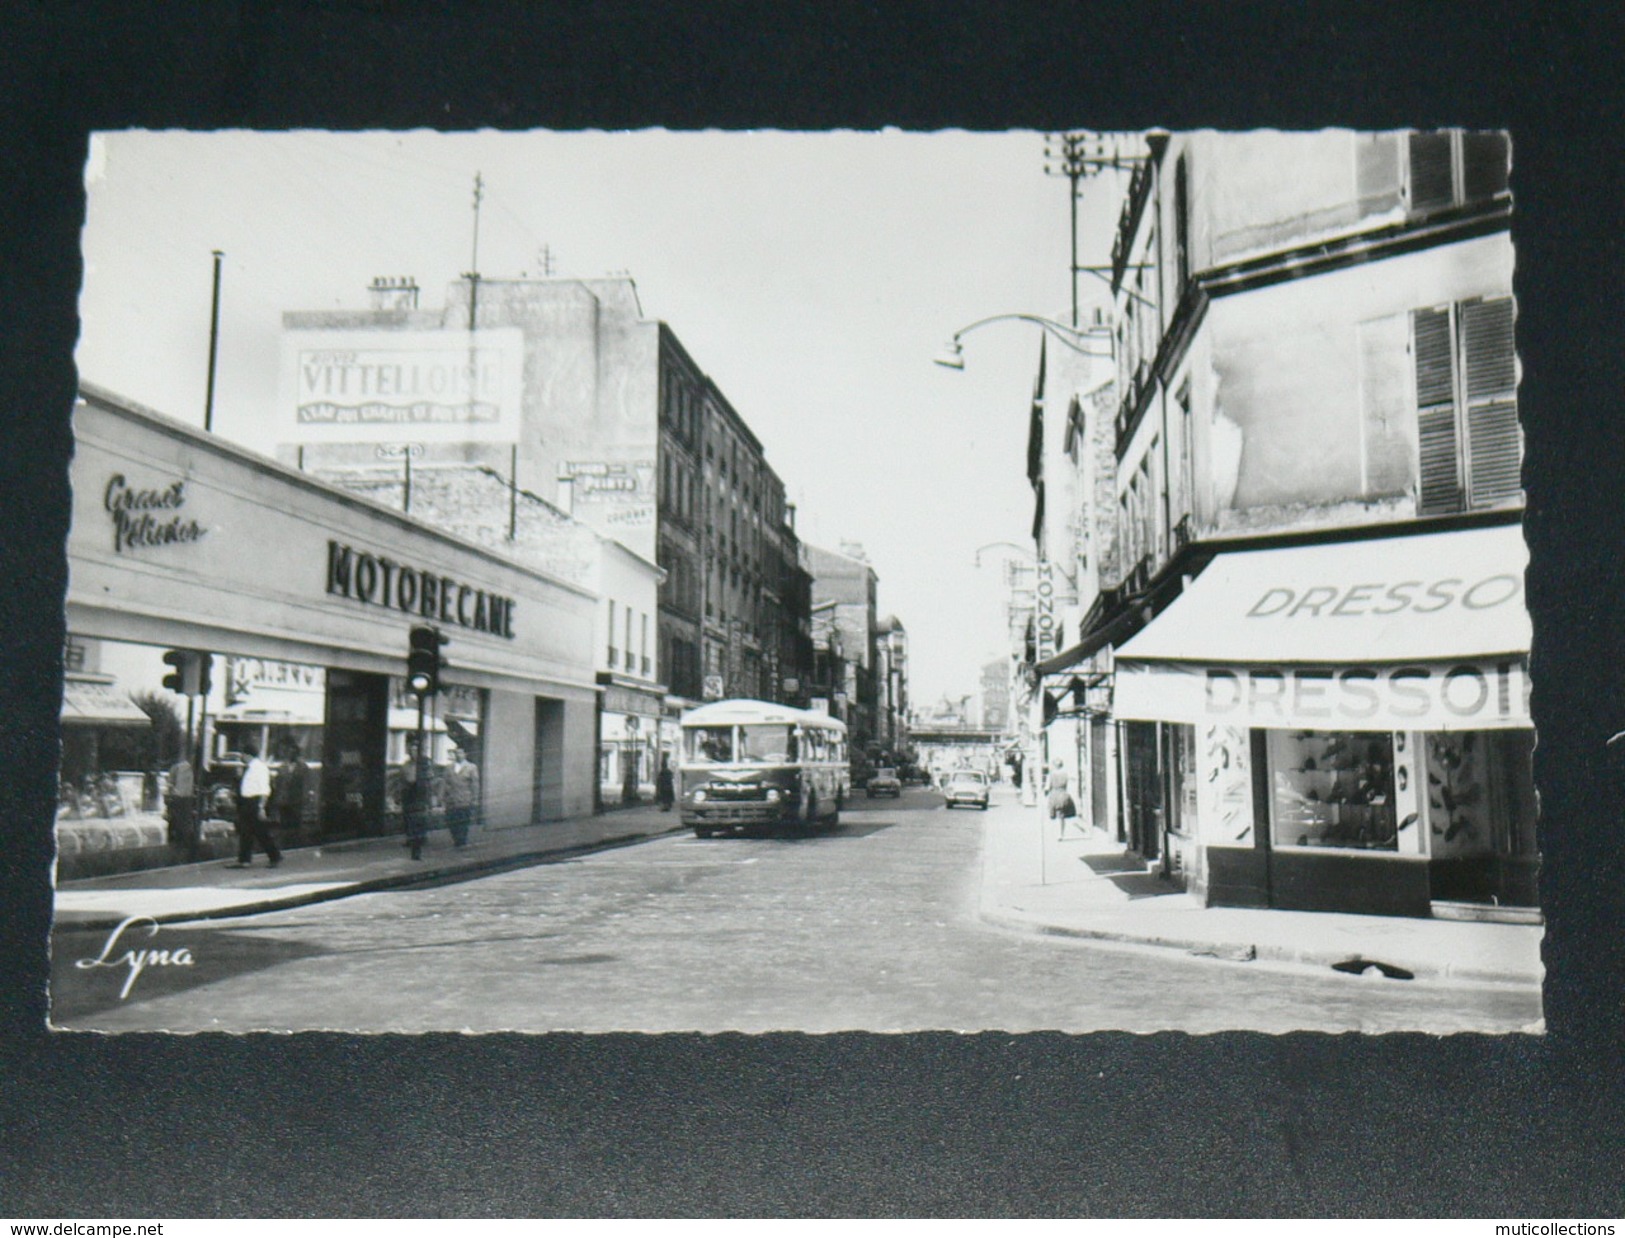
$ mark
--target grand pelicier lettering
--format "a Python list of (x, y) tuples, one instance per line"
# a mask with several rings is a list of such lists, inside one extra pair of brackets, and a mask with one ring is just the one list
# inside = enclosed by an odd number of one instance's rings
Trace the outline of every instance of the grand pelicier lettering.
[(438, 573), (395, 562), (386, 556), (360, 551), (330, 540), (326, 592), (428, 619), (513, 639), (514, 599), (487, 592)]

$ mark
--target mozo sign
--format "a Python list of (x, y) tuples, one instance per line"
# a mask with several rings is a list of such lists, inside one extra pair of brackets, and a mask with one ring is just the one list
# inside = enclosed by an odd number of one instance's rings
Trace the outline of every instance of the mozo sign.
[(1055, 592), (1053, 566), (1048, 559), (1039, 559), (1036, 566), (1035, 603), (1036, 648), (1038, 661), (1044, 661), (1056, 652), (1058, 632), (1055, 611)]

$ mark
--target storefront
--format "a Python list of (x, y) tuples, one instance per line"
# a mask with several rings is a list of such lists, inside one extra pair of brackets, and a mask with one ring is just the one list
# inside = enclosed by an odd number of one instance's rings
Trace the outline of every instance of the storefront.
[(670, 759), (675, 726), (668, 735), (663, 727), (666, 697), (663, 691), (609, 672), (597, 673), (601, 692), (598, 765), (600, 804), (605, 805), (630, 805), (652, 801), (656, 791), (656, 780), (663, 754)]
[[(100, 694), (120, 703), (125, 726), (144, 714), (163, 742), (99, 745), (100, 756), (63, 766), (64, 780), (124, 783), (139, 775), (146, 812), (161, 811), (174, 761), (183, 752), (196, 766), (203, 842), (229, 817), (230, 794), (250, 747), (302, 786), (277, 827), (290, 845), (398, 830), (398, 790), (392, 786), (419, 720), (415, 701), (402, 682), (411, 627), (434, 625), (448, 638), (441, 689), (424, 713), (432, 761), (443, 768), (457, 748), (480, 768), (482, 823), (492, 829), (589, 814), (593, 805), (596, 691), (592, 677), (594, 594), (88, 386), (75, 414), (74, 500), (67, 607), (69, 647), (96, 650)], [(166, 650), (208, 653), (211, 683), (188, 695), (164, 688)], [(84, 828), (61, 855), (99, 853), (87, 872), (173, 861), (173, 854), (119, 854)], [(82, 673), (64, 695), (64, 727), (86, 707)], [(59, 813), (59, 841), (70, 822)]]
[(1522, 585), (1527, 554), (1517, 525), (1220, 554), (1164, 611), (1116, 651), (1113, 708), (1123, 732), (1125, 790), (1132, 827), (1177, 850), (1190, 887), (1209, 903), (1413, 915), (1470, 915), (1497, 908), (1535, 908), (1537, 867), (1527, 658), (1530, 632)]

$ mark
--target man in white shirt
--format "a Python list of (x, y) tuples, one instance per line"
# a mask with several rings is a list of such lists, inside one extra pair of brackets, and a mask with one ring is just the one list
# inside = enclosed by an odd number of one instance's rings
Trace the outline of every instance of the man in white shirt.
[(236, 828), (238, 839), (238, 859), (235, 867), (247, 867), (251, 865), (254, 845), (256, 841), (265, 852), (272, 868), (280, 864), (282, 855), (270, 833), (265, 808), (271, 789), (270, 767), (258, 754), (257, 747), (251, 743), (243, 746), (247, 762), (239, 783), (237, 797)]

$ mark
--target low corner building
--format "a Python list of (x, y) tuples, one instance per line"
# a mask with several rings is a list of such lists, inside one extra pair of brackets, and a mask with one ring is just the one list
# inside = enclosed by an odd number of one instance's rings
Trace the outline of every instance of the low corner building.
[[(274, 757), (303, 759), (312, 777), (302, 820), (280, 823), (285, 841), (295, 843), (388, 832), (398, 823), (398, 768), (416, 713), (403, 679), (410, 627), (431, 623), (447, 635), (445, 685), (427, 721), (437, 763), (457, 744), (482, 768), (480, 816), (493, 829), (591, 813), (595, 778), (594, 594), (87, 385), (75, 410), (74, 494), (67, 615), (70, 646), (96, 648), (101, 696), (162, 696), (162, 650), (198, 650), (216, 655), (213, 695), (197, 700), (168, 696), (177, 719), (201, 712), (205, 738), (204, 783), (229, 780), (235, 747), (248, 740)], [(97, 820), (162, 810), (157, 787), (165, 754), (156, 743), (143, 752), (114, 744), (124, 769), (66, 770), (59, 829), (66, 876), (75, 875), (75, 853), (119, 848), (95, 828)], [(110, 807), (93, 788), (144, 776), (144, 791)], [(80, 871), (108, 871), (162, 860), (157, 854), (80, 865)], [(63, 719), (84, 709), (84, 687), (72, 684)], [(311, 699), (299, 708), (254, 709), (274, 696), (278, 705)]]
[(1518, 524), (1221, 552), (1162, 613), (1116, 649), (1113, 712), (1123, 727), (1125, 782), (1131, 796), (1156, 802), (1166, 845), (1194, 891), (1215, 904), (1416, 915), (1473, 913), (1466, 908), (1535, 908), (1537, 867), (1528, 666), (1530, 626), (1522, 592), (1527, 553)]

